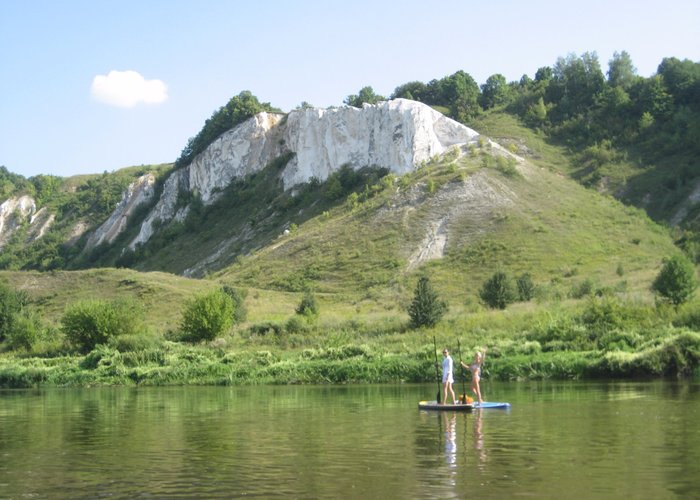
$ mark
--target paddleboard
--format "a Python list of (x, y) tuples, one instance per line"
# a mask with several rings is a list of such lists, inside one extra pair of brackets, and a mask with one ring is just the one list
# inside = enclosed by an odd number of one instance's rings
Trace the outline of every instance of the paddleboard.
[(434, 400), (432, 401), (420, 401), (418, 405), (420, 409), (426, 410), (449, 411), (471, 411), (473, 407), (471, 404), (465, 404), (461, 403), (453, 404), (441, 404)]
[(508, 409), (511, 407), (510, 403), (504, 402), (484, 402), (482, 403), (473, 403), (474, 409)]

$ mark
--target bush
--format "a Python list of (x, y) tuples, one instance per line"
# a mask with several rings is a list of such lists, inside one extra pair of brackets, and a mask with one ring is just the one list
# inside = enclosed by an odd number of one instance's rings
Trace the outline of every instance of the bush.
[(286, 331), (291, 334), (297, 334), (305, 332), (307, 330), (307, 326), (304, 320), (297, 316), (293, 316), (288, 319), (285, 326)]
[(245, 299), (247, 295), (247, 291), (232, 287), (228, 285), (224, 285), (221, 290), (228, 295), (232, 299), (234, 307), (233, 318), (233, 323), (236, 324), (245, 322), (247, 318), (247, 309), (245, 306)]
[(0, 341), (4, 340), (12, 329), (16, 315), (22, 311), (29, 301), (28, 295), (24, 292), (18, 292), (0, 282)]
[(487, 306), (496, 309), (505, 309), (507, 305), (515, 301), (516, 295), (512, 282), (505, 272), (498, 271), (493, 274), (491, 278), (484, 283), (480, 291), (480, 297)]
[(583, 281), (572, 285), (571, 289), (569, 293), (570, 297), (574, 299), (581, 299), (587, 296), (591, 296), (594, 292), (595, 286), (591, 279), (586, 279)]
[(42, 337), (43, 333), (43, 329), (40, 318), (35, 314), (26, 310), (14, 315), (13, 320), (5, 339), (6, 343), (13, 349), (25, 349), (28, 351), (32, 349)]
[(307, 290), (303, 296), (301, 302), (295, 310), (296, 314), (301, 315), (305, 317), (309, 320), (315, 319), (319, 313), (319, 307), (316, 299), (313, 293)]
[(232, 297), (220, 290), (216, 290), (207, 294), (197, 297), (188, 304), (182, 315), (181, 328), (184, 339), (193, 342), (212, 340), (229, 329), (233, 323), (234, 311), (234, 303)]
[(520, 301), (526, 302), (534, 298), (536, 288), (529, 273), (525, 273), (518, 277), (516, 282), (517, 288), (518, 297)]
[(97, 345), (107, 343), (111, 337), (128, 334), (135, 334), (143, 328), (143, 312), (139, 305), (131, 301), (117, 300), (111, 302), (96, 300), (84, 300), (69, 306), (61, 319), (62, 329), (68, 341), (84, 353), (91, 352)]
[(608, 296), (602, 297), (592, 297), (589, 301), (581, 317), (581, 321), (588, 329), (594, 333), (596, 337), (603, 333), (624, 327), (624, 312), (618, 300), (614, 297)]
[(419, 328), (424, 326), (431, 327), (438, 323), (448, 309), (447, 303), (439, 299), (438, 295), (433, 289), (427, 277), (421, 277), (418, 282), (415, 290), (413, 300), (408, 309), (408, 312), (411, 319), (411, 326), (414, 328)]

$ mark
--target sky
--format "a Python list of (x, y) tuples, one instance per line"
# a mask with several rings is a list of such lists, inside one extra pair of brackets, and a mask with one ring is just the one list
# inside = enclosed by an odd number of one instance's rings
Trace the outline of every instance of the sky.
[(539, 67), (553, 66), (559, 57), (595, 52), (605, 73), (614, 52), (628, 51), (640, 76), (652, 76), (665, 56), (700, 62), (700, 3), (696, 0), (637, 1), (589, 0), (585, 2), (533, 1), (354, 0), (350, 2), (327, 0), (119, 0), (0, 0), (0, 166), (27, 177), (45, 173), (65, 177), (81, 174), (109, 172), (130, 166), (174, 162), (190, 138), (199, 133), (206, 119), (242, 90), (249, 90), (261, 100), (288, 112), (305, 101), (319, 107), (340, 106), (345, 98), (368, 85), (385, 97), (403, 82), (436, 80), (462, 69), (482, 85), (490, 75), (500, 73), (510, 81), (534, 75)]

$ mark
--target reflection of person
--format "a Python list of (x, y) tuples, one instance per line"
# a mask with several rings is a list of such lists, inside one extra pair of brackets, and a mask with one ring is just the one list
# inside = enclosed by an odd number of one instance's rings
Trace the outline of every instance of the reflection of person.
[(454, 381), (453, 374), (453, 361), (449, 354), (449, 353), (446, 347), (443, 351), (444, 358), (442, 364), (442, 374), (443, 394), (444, 392), (443, 400), (443, 404), (447, 404), (447, 399), (448, 391), (451, 395), (453, 404), (456, 404), (455, 395), (453, 390), (452, 385)]
[(474, 361), (471, 365), (467, 365), (461, 361), (461, 365), (465, 368), (470, 370), (472, 374), (472, 382), (471, 389), (477, 398), (479, 403), (483, 403), (482, 394), (481, 396), (480, 386), (481, 368), (486, 356), (487, 349), (484, 349), (483, 356), (481, 352), (477, 351), (475, 355)]
[(456, 415), (454, 414), (448, 419), (447, 413), (444, 413), (445, 429), (445, 455), (448, 465), (452, 466), (456, 465), (457, 452), (456, 433)]
[(482, 463), (486, 461), (487, 455), (486, 450), (484, 446), (484, 438), (482, 430), (482, 417), (481, 412), (475, 412), (474, 419), (474, 446), (477, 452), (479, 459)]

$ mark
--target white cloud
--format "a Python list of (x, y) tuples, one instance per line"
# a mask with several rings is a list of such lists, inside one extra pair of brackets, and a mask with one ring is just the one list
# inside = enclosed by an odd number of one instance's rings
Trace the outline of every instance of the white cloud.
[(111, 70), (108, 75), (98, 75), (94, 77), (91, 89), (92, 97), (99, 101), (113, 106), (131, 108), (140, 103), (151, 104), (159, 104), (168, 99), (167, 86), (160, 80), (147, 80), (137, 72), (132, 70), (122, 71)]

